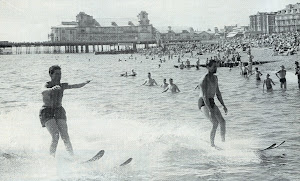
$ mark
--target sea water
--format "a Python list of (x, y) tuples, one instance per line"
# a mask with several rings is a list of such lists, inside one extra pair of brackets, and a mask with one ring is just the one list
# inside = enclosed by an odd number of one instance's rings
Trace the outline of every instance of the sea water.
[[(294, 61), (299, 59), (299, 55), (287, 56), (272, 56), (272, 51), (268, 49), (253, 49), (254, 60), (275, 62), (257, 66), (263, 74), (262, 81), (268, 72), (275, 83), (273, 92), (262, 92), (262, 82), (255, 81), (255, 75), (245, 78), (241, 76), (239, 68), (219, 68), (217, 74), (223, 98), (229, 113), (225, 115), (220, 103), (216, 101), (226, 121), (226, 142), (222, 144), (218, 128), (215, 143), (224, 150), (217, 150), (210, 147), (209, 136), (212, 125), (199, 110), (197, 105), (199, 90), (195, 88), (199, 83), (201, 77), (208, 71), (204, 68), (194, 68), (181, 70), (173, 67), (177, 64), (177, 56), (172, 61), (165, 56), (166, 62), (160, 64), (158, 56), (153, 60), (140, 55), (134, 55), (134, 59), (129, 59), (129, 55), (58, 54), (41, 54), (0, 56), (1, 77), (0, 81), (0, 154), (9, 154), (12, 158), (0, 157), (0, 180), (143, 180), (284, 180), (299, 180), (300, 153), (299, 149), (300, 113), (300, 93), (294, 73)], [(60, 138), (56, 158), (49, 157), (49, 149), (51, 138), (46, 128), (42, 128), (38, 116), (42, 104), (41, 87), (49, 79), (48, 68), (56, 63), (62, 67), (62, 82), (73, 84), (93, 80), (84, 87), (79, 89), (64, 90), (63, 105), (66, 110), (69, 133), (76, 158), (69, 157)], [(172, 78), (182, 92), (176, 94), (162, 93), (163, 89), (159, 86), (142, 86), (149, 71), (160, 86), (164, 78)], [(281, 90), (279, 81), (275, 74), (280, 69), (280, 65), (285, 65), (287, 72), (287, 91)], [(89, 159), (101, 149), (106, 150), (104, 155), (99, 161), (83, 164), (79, 162)], [(278, 148), (260, 153), (255, 151), (285, 140), (287, 142)], [(137, 77), (121, 77), (120, 74), (133, 70), (137, 72)], [(129, 158), (133, 158), (131, 163), (122, 167), (118, 166)], [(190, 59), (193, 65), (197, 58), (190, 58), (188, 53), (182, 60)], [(212, 54), (199, 57), (202, 64)], [(247, 55), (242, 52), (242, 61), (247, 61)]]

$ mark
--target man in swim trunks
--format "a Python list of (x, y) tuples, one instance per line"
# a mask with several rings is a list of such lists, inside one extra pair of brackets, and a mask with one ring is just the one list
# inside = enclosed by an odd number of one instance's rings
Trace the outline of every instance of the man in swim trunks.
[(272, 84), (275, 85), (275, 83), (271, 80), (273, 79), (269, 78), (270, 76), (268, 73), (266, 76), (266, 80), (264, 80), (263, 86), (263, 90), (264, 92), (264, 87), (266, 84), (267, 92), (271, 92), (273, 89), (272, 88)]
[(158, 85), (155, 80), (156, 79), (152, 79), (151, 77), (151, 73), (149, 71), (148, 75), (148, 79), (146, 80), (145, 81), (142, 85), (153, 86), (155, 85), (153, 84)]
[(245, 63), (244, 63), (241, 69), (242, 69), (242, 74), (244, 77), (248, 77), (248, 75), (249, 69), (246, 67)]
[(65, 109), (62, 106), (62, 99), (64, 90), (66, 89), (81, 88), (91, 81), (89, 81), (79, 84), (75, 84), (71, 85), (67, 83), (60, 83), (61, 77), (61, 69), (58, 65), (54, 65), (49, 68), (49, 73), (51, 80), (44, 85), (42, 90), (43, 102), (44, 103), (40, 111), (39, 115), (42, 127), (46, 127), (50, 134), (52, 138), (50, 149), (50, 155), (55, 156), (56, 149), (58, 144), (59, 136), (60, 135), (65, 144), (66, 148), (70, 155), (73, 155), (73, 150), (68, 133), (67, 121)]
[(163, 79), (163, 84), (160, 86), (164, 88), (162, 89), (166, 89), (168, 86), (169, 85), (166, 81), (166, 79)]
[(280, 87), (286, 89), (286, 80), (285, 75), (286, 77), (286, 71), (284, 66), (282, 64), (281, 68), (282, 69), (275, 74), (278, 78), (279, 78), (281, 83)]
[(295, 61), (295, 67), (296, 65), (295, 70), (295, 75), (297, 75), (298, 79), (298, 86), (300, 90), (300, 69), (299, 62), (297, 61)]
[(256, 67), (255, 70), (256, 79), (257, 81), (261, 81), (261, 80), (260, 76), (264, 75), (258, 70), (258, 67)]
[(215, 147), (214, 138), (215, 140), (215, 134), (218, 126), (220, 123), (221, 135), (222, 141), (225, 142), (226, 123), (219, 109), (215, 104), (214, 99), (215, 95), (216, 95), (219, 101), (223, 106), (225, 113), (227, 113), (227, 109), (223, 101), (221, 93), (219, 89), (217, 76), (213, 74), (215, 74), (217, 70), (217, 64), (215, 60), (210, 60), (207, 64), (208, 73), (202, 78), (199, 85), (200, 85), (200, 93), (198, 103), (198, 107), (212, 123), (213, 125), (210, 135), (210, 142), (212, 147)]
[(169, 83), (169, 86), (161, 93), (167, 92), (165, 91), (169, 90), (173, 93), (177, 93), (180, 92), (180, 91), (176, 84), (173, 83), (173, 79), (171, 77), (169, 80), (170, 85)]

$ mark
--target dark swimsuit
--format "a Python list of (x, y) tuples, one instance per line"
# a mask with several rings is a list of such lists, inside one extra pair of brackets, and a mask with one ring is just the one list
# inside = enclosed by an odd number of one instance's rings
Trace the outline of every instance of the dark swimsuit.
[[(211, 108), (213, 109), (215, 105), (214, 98), (208, 98), (208, 99), (210, 103)], [(202, 100), (202, 104), (200, 108), (201, 109), (204, 105), (205, 107), (205, 103), (203, 99)]]
[[(66, 83), (62, 83), (59, 85), (63, 88), (62, 89), (61, 91), (55, 91), (50, 97), (51, 101), (53, 101), (52, 106), (42, 106), (42, 107), (39, 112), (39, 116), (42, 127), (45, 127), (46, 122), (51, 119), (56, 119), (54, 120), (61, 119), (67, 119), (65, 110), (61, 105), (63, 94), (63, 92), (65, 88), (68, 84)], [(54, 86), (49, 84), (51, 83), (49, 82), (47, 82), (46, 85), (47, 88), (50, 88)], [(43, 99), (46, 99), (44, 96)], [(43, 100), (44, 102), (47, 100)]]
[(285, 83), (286, 82), (286, 78), (281, 78), (280, 81), (281, 83)]
[(45, 128), (45, 124), (48, 120), (53, 119), (57, 120), (58, 119), (65, 119), (66, 121), (67, 117), (66, 119), (66, 114), (65, 110), (62, 106), (60, 107), (53, 108), (51, 107), (47, 107), (43, 106), (40, 110), (39, 117), (43, 128), (44, 126)]

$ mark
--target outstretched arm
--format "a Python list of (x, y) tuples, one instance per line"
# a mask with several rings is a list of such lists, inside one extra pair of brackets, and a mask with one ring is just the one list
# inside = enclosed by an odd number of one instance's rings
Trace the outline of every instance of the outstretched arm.
[(80, 88), (84, 86), (90, 82), (92, 80), (89, 80), (83, 83), (77, 84), (68, 85), (66, 88), (67, 89)]

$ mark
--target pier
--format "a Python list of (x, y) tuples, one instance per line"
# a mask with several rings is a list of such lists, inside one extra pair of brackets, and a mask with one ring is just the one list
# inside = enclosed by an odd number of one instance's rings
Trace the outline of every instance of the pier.
[(156, 40), (151, 41), (105, 41), (75, 42), (16, 42), (0, 41), (0, 49), (5, 50), (10, 49), (12, 54), (37, 54), (50, 53), (48, 54), (55, 53), (85, 53), (100, 52), (104, 52), (126, 50), (131, 50), (136, 52), (138, 48), (147, 48), (151, 45), (156, 45)]

